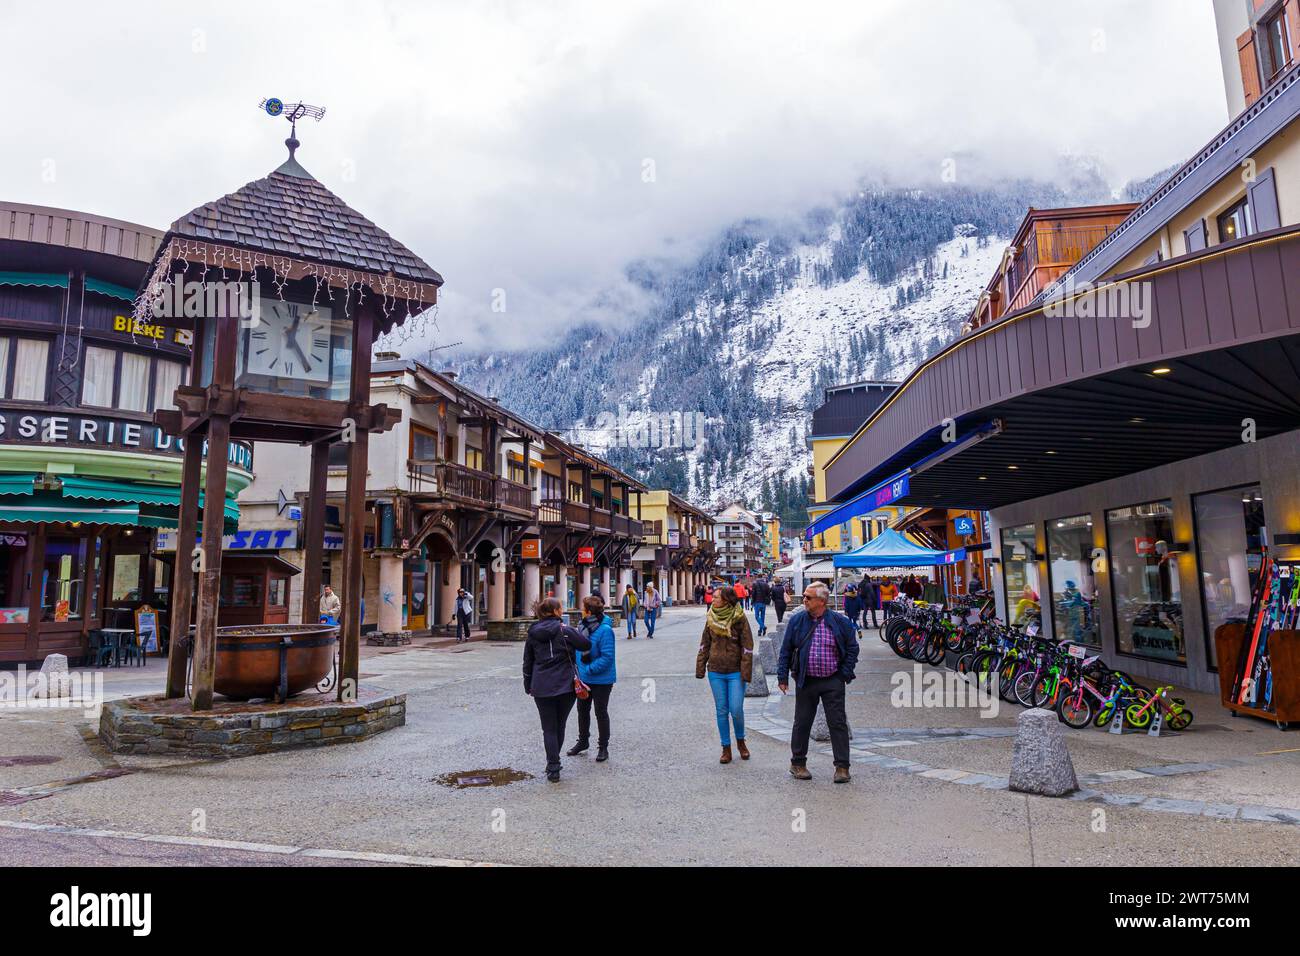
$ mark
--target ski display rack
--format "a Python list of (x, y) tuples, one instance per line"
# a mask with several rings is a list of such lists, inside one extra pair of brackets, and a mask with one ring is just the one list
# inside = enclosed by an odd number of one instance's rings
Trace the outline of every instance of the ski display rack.
[(1215, 634), (1222, 705), (1236, 715), (1250, 715), (1274, 721), (1281, 730), (1300, 719), (1300, 607), (1300, 559), (1276, 559), (1265, 547), (1259, 575), (1245, 622), (1223, 624)]

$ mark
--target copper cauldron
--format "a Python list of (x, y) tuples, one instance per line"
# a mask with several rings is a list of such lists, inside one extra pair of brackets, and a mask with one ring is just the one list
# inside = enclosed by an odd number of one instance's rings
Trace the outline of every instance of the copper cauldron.
[(275, 697), (280, 701), (320, 683), (330, 672), (334, 664), (339, 630), (337, 626), (302, 624), (264, 624), (217, 627), (214, 690), (225, 697), (238, 700)]

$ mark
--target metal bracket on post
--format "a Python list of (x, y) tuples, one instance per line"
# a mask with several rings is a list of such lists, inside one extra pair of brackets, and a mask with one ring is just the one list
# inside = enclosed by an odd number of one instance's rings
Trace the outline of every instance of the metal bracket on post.
[(292, 644), (292, 637), (284, 636), (281, 641), (279, 648), (279, 683), (277, 691), (277, 702), (282, 704), (287, 701), (288, 691), (287, 652)]

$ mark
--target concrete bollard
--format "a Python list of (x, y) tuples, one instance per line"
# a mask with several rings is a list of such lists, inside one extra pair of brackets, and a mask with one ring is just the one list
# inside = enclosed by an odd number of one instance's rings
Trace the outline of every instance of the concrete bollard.
[(760, 639), (759, 652), (759, 658), (765, 671), (774, 675), (776, 674), (778, 665), (778, 650), (773, 638), (769, 636), (765, 636)]
[[(811, 738), (816, 741), (821, 742), (826, 742), (831, 740), (830, 730), (823, 706), (819, 702), (811, 732)], [(849, 739), (853, 740), (853, 733), (851, 727), (849, 729)]]
[(753, 655), (751, 679), (745, 688), (744, 697), (768, 697), (770, 692), (768, 687), (765, 668), (760, 655)]
[(40, 698), (60, 698), (70, 696), (71, 692), (68, 662), (66, 655), (54, 653), (49, 655), (44, 659), (40, 671), (42, 679), (35, 692), (34, 696)]
[(1009, 785), (1009, 790), (1055, 797), (1068, 795), (1078, 789), (1077, 779), (1057, 714), (1052, 711), (1035, 707), (1018, 714)]

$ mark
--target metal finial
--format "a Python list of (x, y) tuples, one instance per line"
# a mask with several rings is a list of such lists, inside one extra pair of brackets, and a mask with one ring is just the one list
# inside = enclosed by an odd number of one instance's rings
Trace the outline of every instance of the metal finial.
[(285, 140), (285, 144), (289, 151), (290, 159), (294, 159), (295, 151), (301, 144), (296, 135), (296, 120), (307, 115), (318, 122), (325, 114), (325, 108), (313, 106), (305, 103), (285, 103), (280, 99), (272, 97), (262, 100), (259, 107), (272, 117), (283, 116), (291, 122), (291, 136)]

